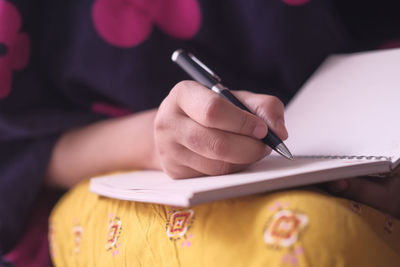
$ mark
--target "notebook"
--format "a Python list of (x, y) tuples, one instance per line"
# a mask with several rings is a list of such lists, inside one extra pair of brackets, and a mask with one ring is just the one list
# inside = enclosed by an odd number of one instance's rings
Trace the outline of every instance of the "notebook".
[(341, 55), (334, 55), (327, 58), (293, 98), (285, 110), (285, 118), (290, 138), (285, 142), (296, 160), (290, 161), (276, 154), (271, 155), (253, 165), (243, 172), (226, 175), (201, 177), (174, 181), (163, 172), (147, 170), (115, 173), (91, 178), (89, 190), (103, 196), (119, 199), (172, 205), (185, 207), (212, 201), (282, 189), (359, 176), (390, 174), (400, 163), (400, 49), (387, 50)]

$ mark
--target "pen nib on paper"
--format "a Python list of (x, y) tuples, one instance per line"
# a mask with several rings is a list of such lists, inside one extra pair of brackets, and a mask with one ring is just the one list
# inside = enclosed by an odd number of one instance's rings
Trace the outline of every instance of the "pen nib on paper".
[(290, 160), (294, 160), (294, 159), (292, 155), (288, 149), (285, 145), (284, 143), (281, 143), (277, 145), (275, 149), (276, 151), (277, 152), (286, 158)]

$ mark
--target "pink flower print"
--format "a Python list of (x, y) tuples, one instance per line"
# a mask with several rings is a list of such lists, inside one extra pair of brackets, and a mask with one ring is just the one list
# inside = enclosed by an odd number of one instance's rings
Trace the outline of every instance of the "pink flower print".
[(304, 251), (303, 247), (297, 247), (292, 251), (286, 254), (282, 257), (282, 262), (288, 264), (288, 263), (293, 266), (297, 266), (299, 263), (299, 261), (298, 256), (304, 253)]
[(185, 235), (187, 231), (190, 227), (194, 213), (194, 211), (190, 209), (184, 209), (186, 210), (178, 211), (174, 212), (170, 217), (169, 223), (167, 225), (167, 233), (168, 237), (173, 238), (179, 238), (185, 236)]
[(393, 232), (394, 228), (394, 222), (392, 217), (388, 215), (385, 215), (385, 221), (384, 230), (387, 234), (391, 234)]
[(96, 113), (107, 115), (111, 117), (120, 117), (133, 113), (131, 110), (115, 106), (107, 103), (101, 102), (96, 102), (91, 105), (91, 110)]
[(350, 207), (352, 211), (358, 214), (361, 214), (362, 212), (362, 205), (358, 203), (351, 201), (350, 202)]
[(197, 0), (96, 0), (93, 7), (92, 14), (94, 25), (99, 35), (107, 42), (115, 46), (127, 48), (135, 46), (141, 43), (148, 38), (155, 23), (162, 31), (175, 38), (182, 39), (188, 39), (194, 36), (197, 32), (200, 26), (201, 20), (201, 14), (199, 5)]
[(11, 91), (12, 83), (12, 75), (13, 71), (17, 71), (23, 69), (28, 63), (30, 51), (30, 39), (26, 33), (21, 33), (20, 31), (22, 24), (22, 19), (20, 14), (16, 7), (11, 3), (4, 0), (0, 0), (0, 99), (7, 97)]
[(186, 247), (184, 246), (191, 247), (192, 243), (192, 242), (189, 240), (193, 238), (193, 234), (189, 234), (186, 238), (186, 240), (184, 240), (181, 244), (182, 248)]
[(400, 39), (395, 39), (397, 40), (392, 40), (388, 42), (383, 44), (380, 48), (383, 49), (389, 49), (396, 48), (400, 48)]
[(119, 247), (121, 246), (121, 242), (119, 242), (121, 237), (122, 231), (122, 222), (120, 218), (111, 213), (109, 215), (109, 223), (107, 231), (106, 245), (105, 247), (107, 251), (112, 251), (112, 255), (114, 256), (119, 254)]
[(278, 200), (268, 207), (268, 211), (272, 212), (279, 209), (288, 208), (289, 204), (288, 202), (282, 202)]
[(289, 210), (280, 210), (273, 215), (271, 220), (268, 225), (264, 233), (264, 241), (268, 244), (277, 247), (289, 247), (293, 245), (298, 239), (298, 238), (308, 224), (309, 220), (307, 215)]
[(283, 0), (283, 2), (289, 5), (294, 6), (300, 6), (305, 4), (309, 2), (309, 0)]

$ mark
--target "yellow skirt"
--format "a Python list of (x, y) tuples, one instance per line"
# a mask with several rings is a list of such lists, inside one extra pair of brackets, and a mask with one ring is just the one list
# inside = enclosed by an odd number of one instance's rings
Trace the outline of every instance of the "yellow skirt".
[(339, 266), (363, 267), (370, 266), (400, 266), (400, 221), (362, 204), (332, 196), (313, 189), (298, 189), (244, 197), (185, 208), (116, 200), (98, 196), (88, 191), (88, 182), (84, 182), (66, 194), (53, 210), (50, 220), (49, 238), (52, 257), (55, 266), (155, 266), (159, 267), (230, 266), (316, 266), (320, 267)]

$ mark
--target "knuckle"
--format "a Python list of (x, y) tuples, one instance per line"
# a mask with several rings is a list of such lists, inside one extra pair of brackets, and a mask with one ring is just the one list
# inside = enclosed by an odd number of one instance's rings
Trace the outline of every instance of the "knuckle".
[(265, 101), (263, 102), (257, 106), (255, 108), (255, 115), (256, 113), (259, 117), (264, 118), (266, 117), (266, 112), (268, 109), (268, 105)]
[(255, 108), (255, 112), (257, 115), (265, 120), (270, 123), (273, 123), (276, 118), (278, 117), (282, 117), (283, 115), (284, 109), (284, 105), (279, 98), (278, 98), (274, 96), (268, 96), (270, 95), (264, 97), (266, 98)]
[(177, 144), (178, 143), (173, 143), (173, 144), (168, 146), (167, 148), (166, 155), (171, 161), (182, 162), (180, 163), (184, 162), (184, 159), (182, 155), (183, 150), (181, 145)]
[(209, 148), (212, 153), (218, 158), (222, 158), (229, 153), (228, 148), (227, 144), (226, 146), (226, 141), (222, 138), (210, 138), (209, 141)]
[(280, 99), (279, 98), (275, 96), (271, 96), (271, 99), (272, 103), (273, 103), (277, 105), (282, 105), (282, 103)]
[(201, 144), (201, 140), (202, 140), (200, 132), (194, 129), (190, 129), (192, 130), (189, 130), (187, 136), (185, 137), (186, 141), (186, 146), (192, 150), (198, 151), (202, 147)]
[(179, 82), (173, 87), (173, 90), (177, 91), (181, 90), (186, 89), (191, 86), (193, 85), (193, 81), (188, 80), (184, 80)]
[(179, 99), (180, 96), (183, 89), (184, 90), (187, 86), (187, 82), (189, 81), (181, 81), (176, 84), (175, 85), (171, 90), (168, 96), (169, 97), (173, 97)]
[(203, 116), (203, 119), (202, 119), (205, 126), (210, 126), (214, 124), (217, 117), (220, 112), (223, 112), (220, 109), (221, 106), (220, 103), (221, 100), (219, 96), (211, 96), (205, 105)]
[(167, 120), (161, 116), (157, 116), (154, 121), (154, 130), (157, 134), (157, 132), (161, 132), (166, 130), (170, 127), (171, 123)]
[(268, 95), (265, 102), (270, 106), (278, 106), (283, 107), (283, 103), (282, 102), (278, 97), (270, 95)]
[(168, 97), (175, 96), (178, 94), (181, 89), (183, 85), (181, 84), (185, 81), (180, 81), (182, 82), (179, 82), (176, 84), (175, 85), (170, 91)]
[(251, 134), (252, 130), (253, 129), (254, 129), (256, 125), (256, 121), (253, 119), (252, 119), (250, 115), (245, 114), (239, 118), (238, 127), (239, 127), (238, 129), (239, 133), (247, 134)]
[(265, 111), (265, 110), (274, 109), (274, 110), (278, 108), (283, 110), (284, 106), (280, 99), (275, 96), (268, 95), (265, 100), (260, 106), (261, 109)]
[(184, 80), (179, 82), (172, 88), (171, 93), (171, 94), (175, 94), (178, 98), (181, 98), (182, 96), (182, 92), (184, 92), (188, 91), (188, 89), (193, 87), (194, 85), (195, 87), (195, 82), (193, 81), (188, 80)]
[(176, 121), (176, 116), (174, 108), (174, 99), (172, 99), (171, 92), (161, 103), (158, 109), (153, 123), (153, 127), (154, 131), (163, 131), (172, 127)]

